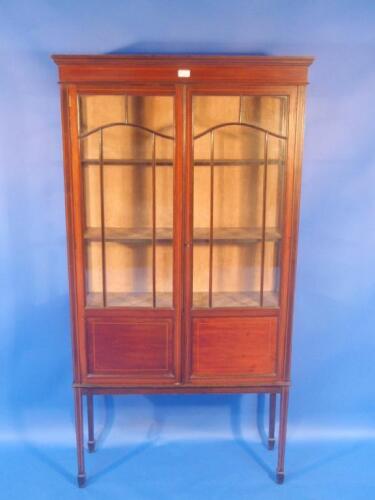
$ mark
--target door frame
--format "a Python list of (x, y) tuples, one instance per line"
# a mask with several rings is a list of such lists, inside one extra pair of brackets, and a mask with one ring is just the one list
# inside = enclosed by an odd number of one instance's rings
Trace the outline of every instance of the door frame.
[[(68, 235), (69, 271), (70, 280), (74, 360), (74, 383), (101, 386), (145, 385), (150, 386), (170, 385), (180, 382), (182, 377), (181, 357), (181, 336), (183, 285), (183, 235), (183, 218), (182, 205), (184, 118), (182, 111), (184, 90), (182, 86), (169, 82), (157, 85), (151, 85), (141, 82), (129, 84), (122, 83), (117, 85), (83, 83), (63, 85), (61, 89), (63, 117), (64, 140), (68, 139), (65, 145), (65, 159), (66, 211)], [(78, 98), (79, 94), (106, 95), (128, 94), (133, 95), (169, 95), (174, 97), (175, 130), (173, 196), (173, 308), (144, 308), (125, 307), (86, 308), (84, 232), (84, 200), (82, 171), (80, 161), (80, 149), (78, 133)], [(130, 317), (164, 319), (168, 316), (173, 319), (173, 376), (169, 373), (162, 377), (148, 374), (132, 377), (114, 374), (104, 375), (94, 375), (89, 373), (87, 328), (87, 322), (101, 318), (105, 319), (112, 315), (118, 319), (126, 320)]]
[[(293, 85), (243, 84), (221, 83), (203, 83), (186, 84), (186, 154), (184, 192), (185, 226), (184, 245), (185, 249), (184, 260), (184, 313), (183, 326), (185, 357), (185, 363), (183, 369), (183, 382), (188, 385), (218, 385), (222, 386), (255, 385), (267, 383), (275, 383), (285, 381), (287, 374), (286, 346), (290, 336), (289, 319), (290, 307), (288, 307), (289, 295), (294, 293), (290, 290), (291, 276), (294, 272), (294, 261), (290, 259), (290, 253), (296, 245), (296, 239), (292, 237), (296, 214), (296, 207), (294, 201), (295, 179), (298, 175), (299, 165), (295, 160), (296, 128), (296, 118), (298, 99), (298, 87)], [(192, 131), (193, 121), (192, 95), (232, 95), (236, 96), (245, 95), (269, 96), (276, 95), (288, 96), (289, 104), (287, 127), (287, 153), (284, 183), (283, 215), (283, 231), (280, 262), (280, 300), (278, 308), (261, 307), (216, 308), (196, 309), (192, 307), (193, 266), (193, 137)], [(260, 317), (273, 316), (278, 317), (276, 361), (276, 367), (275, 374), (271, 376), (257, 376), (196, 378), (192, 376), (193, 370), (193, 318)]]

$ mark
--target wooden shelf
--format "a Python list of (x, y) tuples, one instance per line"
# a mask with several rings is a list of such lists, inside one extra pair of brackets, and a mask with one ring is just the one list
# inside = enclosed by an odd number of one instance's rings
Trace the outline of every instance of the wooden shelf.
[[(261, 158), (257, 159), (252, 159), (215, 159), (213, 163), (216, 166), (255, 166), (264, 164), (264, 159)], [(103, 159), (103, 165), (120, 166), (152, 166), (154, 162), (150, 159), (133, 159)], [(174, 161), (170, 159), (155, 159), (155, 166), (168, 166), (173, 167)], [(197, 159), (193, 161), (193, 166), (211, 166), (211, 160), (207, 159)], [(81, 161), (84, 166), (93, 165), (100, 165), (100, 159), (82, 159)], [(282, 164), (284, 160), (276, 159), (268, 159), (267, 161), (268, 165), (275, 165)]]
[[(116, 293), (110, 292), (106, 294), (107, 302), (107, 307), (129, 307), (133, 308), (140, 307), (153, 307), (153, 297), (152, 293)], [(162, 292), (158, 292), (156, 295), (156, 307), (169, 308), (173, 308), (173, 297), (172, 293)], [(92, 308), (103, 307), (103, 297), (102, 293), (88, 293), (86, 299), (86, 307)]]
[[(260, 307), (260, 291), (254, 291), (252, 292), (214, 292), (212, 295), (212, 301), (213, 307)], [(107, 306), (112, 307), (152, 307), (152, 293), (107, 293)], [(163, 308), (171, 308), (173, 303), (173, 297), (172, 293), (162, 292), (157, 292), (156, 297), (156, 307)], [(208, 309), (208, 292), (198, 292), (193, 294), (193, 306), (195, 309), (200, 308)], [(103, 297), (101, 293), (88, 293), (86, 303), (87, 307), (92, 308), (103, 307)], [(263, 303), (265, 307), (278, 307), (278, 297), (277, 293), (270, 291), (265, 291), (263, 297)]]
[[(103, 159), (103, 165), (120, 166), (152, 166), (154, 162), (150, 159), (133, 159)], [(170, 159), (155, 159), (155, 166), (174, 166), (174, 161)], [(100, 159), (82, 159), (81, 162), (84, 166), (91, 165), (100, 165)]]
[[(260, 307), (260, 291), (254, 291), (250, 292), (212, 292), (212, 303), (213, 307)], [(193, 308), (208, 308), (208, 293), (200, 292), (193, 293)], [(263, 296), (263, 305), (267, 307), (278, 307), (278, 298), (277, 293), (269, 291), (264, 291)]]
[[(213, 228), (213, 243), (234, 243), (238, 244), (243, 243), (249, 243), (262, 241), (262, 228), (243, 228), (231, 227), (227, 228)], [(209, 236), (210, 228), (194, 228), (194, 242), (200, 242), (209, 243)], [(266, 228), (265, 233), (265, 241), (276, 241), (281, 239), (281, 232), (276, 228)]]
[[(262, 228), (240, 228), (232, 227), (230, 228), (214, 228), (213, 235), (213, 242), (216, 244), (245, 244), (262, 241)], [(105, 229), (105, 241), (127, 244), (152, 244), (152, 228), (117, 228), (109, 227)], [(173, 239), (173, 232), (172, 228), (156, 228), (156, 243), (170, 243)], [(193, 242), (197, 244), (202, 243), (204, 244), (209, 243), (210, 228), (195, 228)], [(92, 227), (86, 230), (84, 236), (86, 240), (93, 241), (101, 241), (101, 232), (100, 228)], [(266, 228), (265, 237), (265, 241), (277, 241), (281, 239), (281, 232), (276, 228)]]
[[(148, 244), (152, 243), (152, 228), (117, 228), (109, 227), (105, 229), (105, 240), (108, 242), (115, 242), (127, 244)], [(172, 228), (157, 228), (156, 233), (156, 242), (171, 242), (173, 238)], [(101, 241), (101, 229), (96, 227), (95, 228), (91, 227), (86, 230), (84, 236), (86, 240), (95, 241)]]

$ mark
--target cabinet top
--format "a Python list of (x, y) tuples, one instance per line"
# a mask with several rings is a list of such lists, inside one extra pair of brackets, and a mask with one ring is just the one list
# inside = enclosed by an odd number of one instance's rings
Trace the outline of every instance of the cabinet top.
[[(59, 77), (61, 83), (97, 83), (104, 82), (131, 83), (144, 82), (165, 83), (213, 82), (238, 83), (284, 84), (302, 85), (307, 84), (307, 72), (309, 65), (314, 61), (313, 57), (293, 56), (267, 56), (233, 55), (165, 55), (149, 54), (111, 55), (53, 55), (52, 58), (59, 67)], [(183, 73), (179, 73), (180, 69), (190, 71)]]

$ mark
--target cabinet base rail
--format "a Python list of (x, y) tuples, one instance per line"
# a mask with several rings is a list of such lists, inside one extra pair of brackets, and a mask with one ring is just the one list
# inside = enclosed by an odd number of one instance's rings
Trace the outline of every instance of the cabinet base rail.
[[(165, 394), (178, 393), (175, 388), (152, 388), (150, 387), (145, 390), (138, 388), (121, 388), (85, 387), (74, 385), (76, 439), (78, 472), (77, 477), (77, 483), (80, 488), (85, 487), (86, 483), (86, 479), (84, 449), (84, 430), (83, 407), (83, 398), (86, 397), (87, 409), (87, 424), (88, 433), (87, 448), (90, 453), (95, 452), (94, 415), (94, 394), (99, 395), (106, 394), (110, 395), (129, 394), (135, 393), (142, 394), (153, 393)], [(273, 451), (275, 443), (276, 411), (277, 395), (280, 395), (279, 423), (278, 442), (278, 456), (276, 469), (275, 480), (278, 484), (283, 484), (285, 475), (284, 471), (288, 405), (289, 393), (289, 384), (280, 386), (264, 387), (241, 387), (237, 388), (229, 387), (211, 387), (205, 388), (195, 387), (193, 392), (202, 394), (211, 393), (269, 393), (269, 416), (268, 439), (268, 449)], [(182, 392), (187, 393), (191, 387), (184, 387)]]

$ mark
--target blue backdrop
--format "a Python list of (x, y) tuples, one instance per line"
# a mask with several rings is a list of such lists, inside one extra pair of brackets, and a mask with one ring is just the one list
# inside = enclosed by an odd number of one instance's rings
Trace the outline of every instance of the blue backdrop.
[[(279, 0), (99, 1), (0, 0), (0, 235), (1, 239), (0, 340), (0, 485), (7, 499), (24, 497), (25, 490), (34, 498), (73, 498), (83, 495), (98, 498), (105, 492), (116, 498), (226, 498), (375, 498), (371, 464), (375, 457), (374, 324), (375, 272), (375, 152), (374, 148), (375, 76), (375, 2), (356, 0), (283, 1)], [(99, 398), (97, 415), (100, 451), (87, 461), (92, 484), (82, 493), (74, 487), (75, 467), (67, 273), (59, 97), (56, 68), (49, 56), (53, 53), (114, 53), (118, 52), (258, 53), (277, 55), (315, 55), (308, 92), (296, 304), (286, 484), (280, 488), (269, 481), (276, 455), (264, 450), (257, 431), (262, 433), (265, 399), (253, 396), (151, 397)]]

